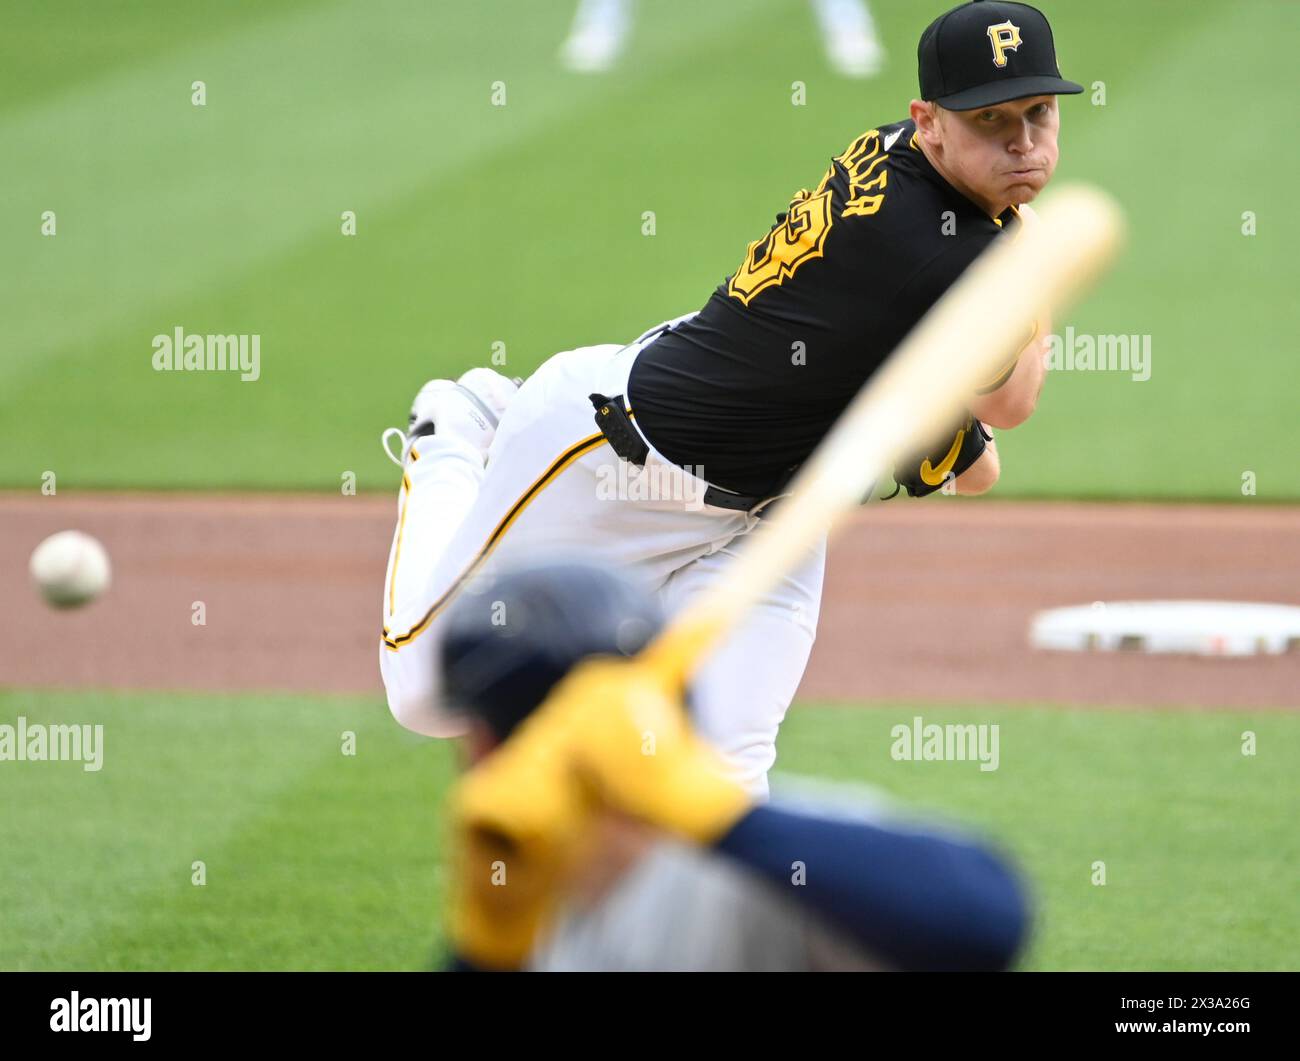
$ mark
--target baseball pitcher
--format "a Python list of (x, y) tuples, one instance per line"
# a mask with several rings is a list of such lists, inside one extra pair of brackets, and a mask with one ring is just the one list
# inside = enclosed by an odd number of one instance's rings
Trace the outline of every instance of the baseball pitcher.
[[(924, 32), (918, 45), (920, 92), (907, 119), (870, 128), (835, 158), (813, 190), (800, 190), (699, 311), (656, 326), (631, 343), (583, 347), (553, 355), (521, 385), (484, 367), (426, 385), (415, 398), (407, 433), (396, 431), (403, 477), (384, 590), (381, 666), (391, 712), (406, 727), (431, 736), (460, 735), (467, 724), (440, 698), (436, 660), (438, 630), (452, 600), (493, 568), (566, 547), (610, 568), (635, 571), (671, 614), (697, 596), (734, 562), (747, 537), (760, 534), (791, 477), (885, 357), (988, 246), (1035, 221), (1028, 205), (1048, 183), (1057, 164), (1058, 96), (1083, 90), (1060, 77), (1050, 25), (1042, 13), (1026, 4), (973, 0), (940, 15)], [(696, 724), (752, 793), (764, 793), (778, 729), (803, 674), (816, 630), (823, 575), (824, 541), (766, 597), (702, 668), (694, 688)], [(987, 491), (1000, 473), (990, 428), (1013, 428), (1030, 416), (1042, 385), (1047, 321), (1024, 321), (1024, 337), (951, 432), (895, 470), (896, 481), (914, 497), (951, 485), (959, 494)]]

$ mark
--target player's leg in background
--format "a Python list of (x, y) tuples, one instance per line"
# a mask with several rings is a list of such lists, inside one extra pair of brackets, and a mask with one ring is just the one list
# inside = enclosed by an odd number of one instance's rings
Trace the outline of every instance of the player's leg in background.
[(569, 35), (560, 51), (565, 65), (576, 72), (596, 73), (612, 68), (623, 51), (632, 28), (632, 0), (579, 0)]
[(815, 16), (822, 35), (824, 48), (832, 68), (844, 76), (862, 78), (869, 77), (879, 72), (884, 65), (885, 53), (877, 35), (874, 23), (866, 0), (812, 0)]
[[(758, 603), (736, 630), (706, 659), (692, 684), (692, 709), (699, 730), (734, 767), (740, 780), (759, 798), (767, 796), (767, 773), (775, 761), (777, 733), (804, 673), (815, 636), (821, 597), (826, 545), (824, 537), (782, 581)], [(745, 535), (723, 548), (684, 567), (669, 579), (663, 591), (665, 608), (673, 615), (697, 594), (707, 589), (736, 558), (749, 535)], [(761, 534), (764, 526), (760, 520), (752, 535)]]

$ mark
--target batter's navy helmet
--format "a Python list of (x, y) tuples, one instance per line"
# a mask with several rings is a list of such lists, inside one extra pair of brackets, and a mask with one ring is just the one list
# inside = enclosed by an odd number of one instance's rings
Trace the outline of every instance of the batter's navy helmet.
[(501, 741), (546, 697), (553, 686), (580, 660), (591, 655), (632, 655), (645, 645), (663, 624), (662, 610), (653, 594), (618, 574), (578, 561), (515, 568), (473, 583), (460, 595), (446, 618), (441, 645), (442, 686), (449, 708), (483, 719)]

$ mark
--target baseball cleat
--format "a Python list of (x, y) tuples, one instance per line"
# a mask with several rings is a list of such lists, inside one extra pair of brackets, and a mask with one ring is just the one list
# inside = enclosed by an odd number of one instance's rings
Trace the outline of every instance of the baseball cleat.
[[(413, 445), (420, 438), (431, 435), (454, 437), (473, 446), (485, 460), (500, 420), (522, 380), (508, 378), (488, 368), (475, 368), (466, 372), (457, 380), (437, 379), (427, 382), (417, 394), (410, 413), (406, 433), (395, 427), (386, 430), (381, 437), (381, 445), (389, 459), (403, 467)], [(392, 450), (389, 439), (396, 436), (401, 444), (400, 456)]]

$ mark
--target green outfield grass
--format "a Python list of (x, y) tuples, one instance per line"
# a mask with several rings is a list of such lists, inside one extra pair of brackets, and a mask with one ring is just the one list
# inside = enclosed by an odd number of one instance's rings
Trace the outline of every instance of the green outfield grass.
[[(0, 969), (416, 969), (430, 966), (441, 952), (438, 925), (444, 884), (439, 803), (454, 769), (451, 745), (409, 736), (371, 699), (194, 695), (8, 692), (0, 695), (0, 722), (99, 723), (105, 727), (103, 769), (91, 773), (72, 763), (0, 763), (1, 908)], [(1038, 969), (1296, 969), (1300, 910), (1293, 887), (1300, 859), (1294, 804), (1281, 801), (1300, 766), (1300, 721), (1295, 715), (885, 707), (868, 709), (805, 706), (792, 713), (782, 737), (780, 767), (786, 771), (869, 783), (902, 800), (976, 825), (1019, 857), (1038, 897), (1038, 930), (1022, 965)], [(999, 770), (982, 773), (973, 762), (893, 762), (889, 729), (919, 714), (928, 722), (995, 722), (1001, 727)], [(1241, 733), (1257, 733), (1257, 755), (1241, 755)], [(1106, 886), (1092, 885), (1093, 862), (1106, 862)], [(341, 754), (343, 732), (356, 733), (356, 756)], [(206, 866), (205, 886), (190, 883), (196, 859)]]
[[(745, 4), (668, 0), (642, 5), (628, 65), (604, 78), (565, 74), (554, 59), (572, 4), (275, 1), (190, 5), (85, 1), (11, 11), (0, 46), (0, 319), (0, 486), (37, 488), (44, 470), (56, 471), (60, 487), (333, 488), (352, 470), (365, 490), (395, 485), (375, 443), (380, 428), (399, 421), (421, 380), (486, 361), (496, 341), (520, 374), (559, 348), (630, 338), (658, 319), (698, 307), (795, 190), (817, 182), (828, 160), (864, 128), (902, 117), (915, 88), (915, 38), (941, 4), (872, 0), (891, 61), (883, 77), (861, 84), (828, 73), (805, 0), (750, 0)], [(1291, 44), (1300, 34), (1300, 6), (1283, 0), (1152, 4), (1047, 2), (1066, 75), (1107, 86), (1104, 108), (1082, 96), (1065, 102), (1061, 178), (1094, 178), (1114, 190), (1131, 215), (1132, 247), (1117, 273), (1069, 319), (1080, 332), (1152, 336), (1151, 380), (1140, 384), (1121, 374), (1063, 374), (1051, 380), (1036, 420), (1002, 440), (1004, 496), (1239, 497), (1242, 473), (1255, 472), (1260, 500), (1300, 498), (1290, 439), (1300, 367), (1291, 349), (1300, 321), (1290, 265), (1300, 226), (1290, 187), (1300, 148), (1277, 122), (1300, 102)], [(173, 330), (261, 335), (261, 380), (153, 373), (151, 338)], [(339, 234), (343, 210), (356, 211), (358, 235)], [(190, 105), (193, 81), (206, 81), (207, 106)], [(491, 83), (505, 82), (507, 106), (490, 106)], [(807, 106), (790, 105), (793, 81), (806, 82)], [(1241, 235), (1243, 211), (1257, 215), (1258, 235)], [(45, 210), (58, 217), (53, 239), (39, 232)], [(643, 212), (656, 212), (656, 235), (641, 235)]]

